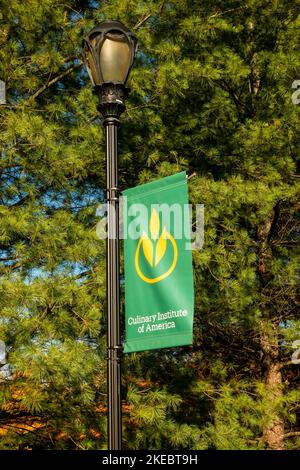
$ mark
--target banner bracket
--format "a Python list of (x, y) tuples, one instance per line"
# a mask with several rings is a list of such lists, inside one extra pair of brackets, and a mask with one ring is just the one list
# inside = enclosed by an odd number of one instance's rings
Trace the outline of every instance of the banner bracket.
[(107, 202), (111, 201), (115, 201), (118, 202), (119, 200), (119, 196), (121, 193), (120, 189), (117, 187), (110, 187), (112, 188), (107, 188), (103, 191), (106, 193), (106, 200)]

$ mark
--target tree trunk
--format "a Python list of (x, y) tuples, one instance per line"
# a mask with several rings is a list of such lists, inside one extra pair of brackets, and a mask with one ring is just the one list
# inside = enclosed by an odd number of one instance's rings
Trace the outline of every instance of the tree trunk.
[(278, 324), (270, 323), (262, 325), (261, 345), (264, 356), (264, 376), (267, 392), (268, 406), (267, 408), (274, 417), (265, 426), (263, 430), (263, 439), (268, 448), (275, 450), (284, 450), (284, 421), (278, 414), (276, 409), (281, 396), (282, 396), (282, 378), (278, 337)]
[[(266, 313), (264, 318), (260, 323), (260, 343), (262, 354), (263, 377), (265, 382), (268, 405), (267, 404), (266, 411), (267, 415), (266, 424), (263, 430), (263, 439), (268, 448), (276, 450), (284, 450), (284, 422), (278, 412), (278, 403), (282, 395), (282, 380), (281, 363), (279, 339), (279, 321), (270, 298), (265, 304), (264, 307)], [(259, 252), (258, 269), (262, 291), (267, 292), (269, 284), (273, 276), (268, 267), (269, 262), (272, 258), (272, 249), (270, 245), (270, 239), (276, 223), (276, 215), (278, 211), (278, 203), (272, 212), (258, 228), (257, 232), (259, 241)]]

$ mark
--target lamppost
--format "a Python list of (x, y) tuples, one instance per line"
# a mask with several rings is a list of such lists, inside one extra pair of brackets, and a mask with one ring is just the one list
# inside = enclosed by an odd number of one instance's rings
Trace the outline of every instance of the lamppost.
[(106, 199), (108, 204), (107, 217), (108, 225), (106, 258), (107, 262), (106, 272), (107, 280), (106, 288), (107, 304), (107, 361), (108, 409), (108, 450), (120, 450), (122, 438), (121, 403), (121, 371), (120, 356), (121, 352), (120, 337), (120, 302), (119, 287), (120, 283), (119, 270), (119, 207), (117, 133), (120, 115), (125, 109), (124, 101), (128, 91), (125, 86), (133, 63), (138, 39), (123, 24), (117, 21), (104, 21), (95, 27), (83, 41), (83, 48), (85, 63), (96, 94), (99, 98), (99, 109), (104, 119), (103, 123), (106, 131), (106, 148), (107, 178)]

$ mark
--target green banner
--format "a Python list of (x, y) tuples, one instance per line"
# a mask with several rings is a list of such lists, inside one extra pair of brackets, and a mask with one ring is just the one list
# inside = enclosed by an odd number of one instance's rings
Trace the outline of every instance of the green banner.
[(124, 352), (131, 352), (172, 347), (193, 344), (193, 319), (194, 301), (192, 259), (190, 244), (190, 225), (186, 173), (182, 172), (171, 176), (127, 190), (123, 192), (124, 253), (125, 263), (125, 311), (126, 333)]

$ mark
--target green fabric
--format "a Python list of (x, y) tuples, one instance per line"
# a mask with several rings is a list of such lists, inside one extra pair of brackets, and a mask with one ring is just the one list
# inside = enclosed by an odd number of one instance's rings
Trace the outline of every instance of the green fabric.
[(194, 301), (192, 259), (190, 247), (189, 221), (188, 217), (175, 217), (175, 212), (171, 212), (170, 223), (166, 225), (164, 209), (154, 206), (164, 204), (169, 207), (175, 204), (184, 212), (184, 205), (188, 203), (186, 176), (185, 171), (171, 176), (124, 191), (123, 196), (127, 196), (127, 201), (124, 205), (124, 218), (127, 236), (130, 225), (139, 213), (130, 214), (134, 204), (143, 204), (147, 209), (147, 214), (139, 215), (141, 229), (139, 238), (133, 239), (128, 236), (124, 241), (125, 275), (125, 305), (126, 331), (125, 352), (130, 352), (179, 346), (192, 344), (193, 338), (193, 319)]

